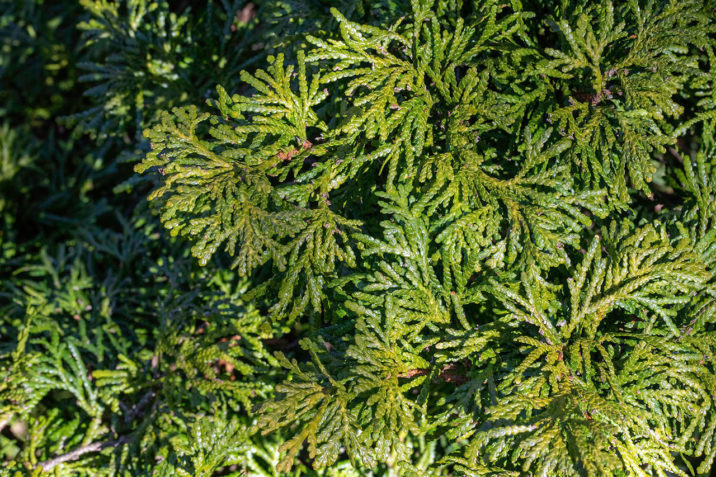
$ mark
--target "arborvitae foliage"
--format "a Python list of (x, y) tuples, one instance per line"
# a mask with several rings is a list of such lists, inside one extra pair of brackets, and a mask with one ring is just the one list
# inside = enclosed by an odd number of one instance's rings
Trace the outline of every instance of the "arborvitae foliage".
[[(2, 110), (23, 125), (0, 127), (0, 251), (0, 452), (9, 475), (383, 475), (706, 476), (716, 461), (716, 95), (715, 91), (716, 5), (698, 0), (507, 1), (483, 0), (193, 2), (82, 0), (81, 11), (49, 20), (15, 1), (0, 18)], [(17, 73), (44, 67), (49, 83), (27, 89), (28, 108), (16, 102)], [(58, 73), (57, 62), (70, 66), (69, 79)], [(48, 86), (58, 95), (48, 102), (43, 92)], [(67, 90), (82, 100), (62, 99)]]

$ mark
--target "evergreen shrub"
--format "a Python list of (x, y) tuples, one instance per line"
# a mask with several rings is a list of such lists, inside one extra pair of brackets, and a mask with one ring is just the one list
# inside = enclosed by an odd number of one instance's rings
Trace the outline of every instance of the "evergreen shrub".
[(699, 0), (286, 0), (244, 1), (82, 0), (51, 7), (42, 0), (0, 0), (0, 109), (7, 118), (0, 129), (0, 413), (0, 475), (202, 476), (239, 475), (410, 476), (711, 476), (716, 451), (716, 2)]

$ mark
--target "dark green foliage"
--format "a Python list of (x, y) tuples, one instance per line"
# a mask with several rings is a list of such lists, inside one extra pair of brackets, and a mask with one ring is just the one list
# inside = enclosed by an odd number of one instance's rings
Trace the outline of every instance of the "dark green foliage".
[(0, 0), (0, 109), (7, 118), (0, 128), (0, 445), (3, 475), (401, 475), (708, 476), (716, 459), (716, 166), (714, 64), (716, 5), (696, 0), (508, 1), (485, 0), (237, 1), (92, 0), (55, 4)]

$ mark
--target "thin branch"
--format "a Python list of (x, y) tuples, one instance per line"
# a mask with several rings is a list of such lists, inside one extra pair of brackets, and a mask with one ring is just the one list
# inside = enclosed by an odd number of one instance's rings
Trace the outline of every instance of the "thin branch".
[[(78, 448), (72, 451), (49, 460), (40, 462), (39, 465), (44, 471), (48, 471), (62, 463), (79, 459), (83, 455), (89, 453), (98, 452), (107, 448), (120, 446), (125, 444), (131, 440), (131, 436), (125, 435), (116, 440), (100, 442), (95, 442)], [(155, 391), (151, 390), (144, 394), (140, 401), (127, 412), (125, 416), (125, 423), (130, 423), (139, 415), (155, 395)]]
[(124, 421), (126, 425), (127, 424), (133, 421), (142, 411), (150, 401), (155, 395), (154, 391), (151, 390), (147, 392), (133, 408), (126, 413)]
[(86, 453), (98, 452), (107, 448), (120, 446), (125, 444), (131, 440), (130, 436), (123, 436), (118, 439), (110, 441), (92, 443), (78, 448), (72, 451), (49, 460), (38, 463), (39, 465), (44, 471), (48, 471), (52, 469), (56, 466), (63, 463), (76, 460)]
[(679, 161), (679, 163), (683, 164), (684, 162), (683, 158), (680, 154), (676, 149), (672, 147), (668, 147), (669, 152)]
[[(459, 385), (463, 384), (469, 380), (467, 376), (458, 372), (457, 367), (453, 362), (443, 367), (435, 377), (436, 380), (441, 380), (447, 383), (454, 383)], [(424, 376), (430, 374), (430, 370), (423, 368), (409, 369), (407, 372), (398, 374), (397, 377), (402, 378), (411, 378), (417, 376)], [(386, 378), (390, 377), (389, 374)]]

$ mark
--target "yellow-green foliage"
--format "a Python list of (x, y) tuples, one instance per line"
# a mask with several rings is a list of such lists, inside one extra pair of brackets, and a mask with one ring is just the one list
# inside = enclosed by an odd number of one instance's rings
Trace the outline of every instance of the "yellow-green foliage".
[[(14, 424), (13, 437), (0, 436), (0, 453), (14, 472), (54, 471), (58, 475), (244, 475), (707, 476), (716, 460), (716, 170), (714, 63), (716, 4), (699, 0), (430, 0), (206, 2), (188, 8), (160, 1), (83, 1), (81, 84), (88, 103), (65, 109), (63, 120), (86, 155), (75, 167), (77, 180), (56, 194), (79, 198), (75, 219), (32, 233), (4, 227), (1, 303), (0, 338), (0, 426)], [(8, 126), (0, 131), (0, 146), (5, 145), (0, 184), (29, 174), (42, 149)], [(0, 215), (22, 210), (27, 187), (0, 189)], [(57, 181), (36, 171), (52, 191)]]

